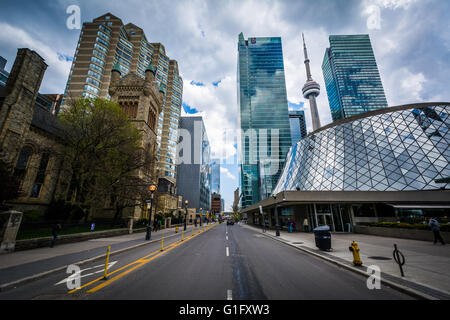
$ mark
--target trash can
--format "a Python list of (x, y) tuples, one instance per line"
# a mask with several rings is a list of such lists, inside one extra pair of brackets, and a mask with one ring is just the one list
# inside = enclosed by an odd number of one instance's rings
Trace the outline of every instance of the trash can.
[(331, 248), (331, 238), (330, 227), (328, 226), (321, 226), (316, 228), (312, 231), (314, 231), (316, 246), (321, 250), (330, 250)]

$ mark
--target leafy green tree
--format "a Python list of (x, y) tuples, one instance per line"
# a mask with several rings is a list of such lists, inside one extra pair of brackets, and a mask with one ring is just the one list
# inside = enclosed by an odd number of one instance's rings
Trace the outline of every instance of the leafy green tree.
[(119, 105), (108, 100), (96, 98), (98, 99), (79, 99), (71, 102), (62, 112), (59, 119), (62, 130), (62, 136), (64, 147), (64, 156), (72, 177), (68, 192), (71, 203), (92, 209), (104, 207), (107, 202), (115, 209), (114, 220), (120, 218), (124, 208), (141, 205), (147, 195), (151, 177), (138, 174), (139, 169), (150, 167), (153, 160), (147, 151), (145, 152), (141, 142), (141, 133), (128, 119), (126, 114), (122, 111)]

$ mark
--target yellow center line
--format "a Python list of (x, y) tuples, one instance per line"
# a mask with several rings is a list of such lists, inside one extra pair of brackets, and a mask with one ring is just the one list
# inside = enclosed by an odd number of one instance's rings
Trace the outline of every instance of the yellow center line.
[[(111, 279), (104, 282), (98, 286), (91, 289), (86, 292), (92, 293), (97, 291), (115, 281), (127, 274), (139, 268), (158, 257), (164, 253), (173, 249), (183, 243), (197, 236), (197, 234), (190, 236), (186, 237), (184, 241), (179, 240), (171, 244), (162, 251), (158, 250), (151, 253), (118, 269), (106, 275), (109, 276), (114, 274), (132, 265), (136, 265), (135, 266), (122, 273)], [(103, 277), (100, 277), (80, 287), (75, 289), (68, 292), (70, 294), (75, 292), (99, 281), (103, 279)]]

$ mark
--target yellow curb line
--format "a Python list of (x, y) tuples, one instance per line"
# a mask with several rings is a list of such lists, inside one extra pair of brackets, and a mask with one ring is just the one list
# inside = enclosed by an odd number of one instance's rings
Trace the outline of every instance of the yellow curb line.
[[(169, 245), (164, 251), (158, 250), (151, 253), (143, 257), (120, 268), (106, 275), (109, 276), (118, 272), (134, 264), (139, 263), (139, 264), (109, 280), (106, 281), (98, 286), (91, 289), (86, 292), (88, 293), (92, 293), (97, 291), (113, 282), (117, 280), (123, 276), (135, 270), (151, 261), (162, 254), (171, 250), (183, 243), (197, 236), (199, 234), (195, 234), (195, 235), (187, 237), (183, 242), (179, 240)], [(103, 277), (94, 280), (76, 289), (69, 291), (68, 294), (71, 294), (88, 286), (103, 279)], [(150, 259), (146, 259), (150, 257)]]

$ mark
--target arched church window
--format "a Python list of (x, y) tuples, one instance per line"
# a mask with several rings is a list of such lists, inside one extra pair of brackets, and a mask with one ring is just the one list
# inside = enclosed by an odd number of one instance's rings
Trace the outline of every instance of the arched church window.
[(14, 175), (22, 182), (25, 177), (29, 160), (33, 152), (33, 150), (30, 146), (26, 146), (24, 147), (23, 147), (19, 155), (14, 171)]
[(37, 175), (30, 196), (35, 198), (39, 197), (40, 192), (45, 179), (47, 166), (49, 161), (49, 155), (50, 154), (46, 153), (42, 155)]

